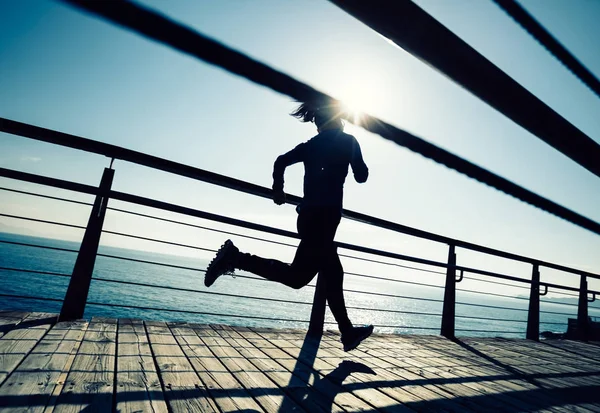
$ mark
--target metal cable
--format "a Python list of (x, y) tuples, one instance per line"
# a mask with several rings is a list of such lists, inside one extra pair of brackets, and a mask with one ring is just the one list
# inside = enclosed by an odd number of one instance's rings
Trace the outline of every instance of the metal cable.
[[(294, 304), (312, 305), (312, 302), (306, 302), (260, 297), (247, 296), (223, 293), (212, 292), (183, 288), (152, 284), (147, 284), (128, 281), (117, 280), (98, 277), (93, 277), (92, 280), (99, 281), (141, 286), (152, 287), (189, 292), (194, 292), (212, 295), (219, 295), (250, 299), (255, 299), (280, 302)], [(393, 310), (351, 306), (346, 307), (352, 309), (370, 311), (378, 311), (398, 313), (409, 314), (414, 314), (430, 316), (441, 316), (441, 314), (433, 313), (427, 313), (415, 311)], [(70, 274), (59, 273), (43, 271), (3, 267), (0, 267), (0, 270), (41, 274), (64, 277), (70, 277)], [(526, 320), (503, 319), (495, 318), (456, 315), (456, 318), (489, 320), (493, 321), (526, 323)], [(562, 325), (563, 323), (546, 322), (545, 324), (558, 324)]]
[[(310, 320), (290, 319), (279, 319), (266, 317), (247, 315), (233, 314), (217, 313), (200, 311), (176, 309), (158, 308), (154, 307), (107, 303), (87, 302), (88, 305), (105, 306), (116, 307), (131, 308), (143, 310), (172, 312), (205, 315), (251, 319), (267, 320), (272, 321), (295, 322), (308, 324)], [(385, 325), (374, 325), (375, 327), (388, 328), (406, 328), (432, 330), (438, 330), (438, 328), (430, 327), (395, 326)], [(325, 321), (324, 324), (338, 324), (335, 322), (329, 321)]]
[(568, 303), (556, 302), (545, 300), (541, 300), (540, 298), (540, 303), (552, 304), (559, 305), (569, 306), (574, 307), (578, 307), (578, 304)]
[[(62, 0), (67, 3), (134, 31), (142, 35), (167, 45), (184, 53), (220, 67), (254, 82), (303, 102), (331, 100), (329, 96), (291, 77), (203, 35), (156, 12), (128, 1), (110, 2), (91, 2), (83, 0)], [(493, 173), (416, 136), (371, 116), (365, 115), (359, 125), (365, 129), (412, 151), (527, 203), (590, 231), (600, 235), (600, 224)]]
[(4, 240), (0, 240), (0, 243), (25, 246), (38, 248), (55, 250), (67, 252), (73, 252), (78, 253), (79, 251), (78, 250), (68, 249), (56, 247), (47, 246), (34, 244), (24, 243), (12, 241)]
[(499, 306), (488, 305), (480, 304), (467, 303), (463, 302), (458, 302), (458, 301), (454, 304), (460, 305), (471, 306), (487, 308), (501, 309), (505, 310), (522, 311), (529, 311), (526, 309), (514, 308)]
[(0, 213), (0, 216), (12, 218), (16, 219), (20, 219), (30, 221), (36, 222), (56, 225), (74, 228), (79, 229), (86, 229), (86, 227), (84, 226), (77, 225), (73, 224), (65, 223), (55, 221), (51, 221), (27, 217), (13, 215)]
[[(204, 272), (207, 270), (190, 267), (182, 266), (143, 260), (98, 253), (97, 256), (143, 263), (154, 265), (162, 266), (200, 272)], [(443, 303), (443, 300), (435, 299), (430, 299), (418, 297), (414, 297), (381, 293), (360, 291), (359, 290), (345, 289), (345, 292), (371, 295), (395, 298), (411, 299), (412, 300), (421, 301), (438, 302)], [(78, 252), (77, 250), (23, 243), (3, 240), (0, 240), (0, 243), (5, 243), (9, 244), (26, 246), (40, 248), (70, 252)], [(474, 306), (512, 310), (519, 311), (526, 311), (528, 310), (496, 306), (493, 306), (460, 302), (455, 302), (458, 304), (470, 306)], [(270, 281), (262, 278), (250, 277), (242, 275), (236, 275), (236, 277), (262, 281)], [(545, 313), (565, 315), (570, 315), (568, 314), (545, 311), (540, 311), (541, 313)], [(307, 285), (307, 287), (316, 288), (312, 285)]]
[[(293, 244), (261, 238), (235, 232), (212, 228), (184, 222), (150, 215), (117, 208), (108, 207), (107, 209), (115, 211), (138, 216), (157, 220), (206, 230), (214, 232), (246, 238), (270, 243), (285, 246), (297, 248), (297, 244)], [(360, 257), (344, 254), (337, 254), (341, 257), (349, 258), (369, 262), (404, 268), (424, 272), (426, 272), (445, 275), (445, 272), (431, 270), (388, 262)]]
[[(154, 216), (150, 215), (126, 210), (118, 208), (107, 207), (106, 209), (143, 217), (197, 228), (220, 233), (237, 236), (269, 243), (296, 248), (298, 245), (251, 236), (239, 233), (212, 228)], [(341, 257), (349, 258), (367, 262), (370, 262), (420, 271), (439, 274), (446, 274), (443, 272), (437, 271), (371, 259), (344, 254), (337, 254)], [(169, 244), (177, 246), (203, 250), (214, 252), (215, 251), (199, 247), (160, 240), (158, 239), (141, 237), (129, 234), (104, 230), (102, 231), (108, 233), (115, 235), (137, 238), (150, 241)], [(53, 221), (41, 220), (33, 218), (6, 214), (0, 214), (1, 216), (63, 226), (84, 229), (86, 227)], [(91, 206), (92, 204), (76, 201), (64, 198), (43, 195), (25, 191), (13, 190), (8, 188), (0, 187), (0, 190), (4, 190), (51, 199), (58, 200)], [(355, 273), (351, 275), (361, 275)]]
[(350, 272), (346, 272), (343, 274), (349, 275), (356, 276), (364, 278), (368, 278), (387, 281), (402, 283), (421, 286), (437, 288), (444, 288), (444, 286), (415, 282), (398, 279), (393, 279), (382, 277), (363, 274)]
[(27, 191), (12, 189), (13, 188), (0, 187), (0, 191), (1, 190), (35, 196), (50, 199), (63, 201), (71, 203), (89, 206), (93, 206), (93, 203), (89, 203), (60, 197), (46, 195)]
[(600, 82), (596, 76), (588, 69), (551, 34), (526, 10), (517, 2), (513, 0), (492, 0), (525, 30), (543, 47), (550, 53), (584, 84), (600, 99)]
[(494, 330), (488, 330), (468, 329), (464, 329), (456, 328), (457, 331), (468, 332), (476, 332), (493, 333), (514, 334), (523, 334), (526, 332), (522, 331), (518, 331), (516, 332), (514, 331)]
[(0, 293), (0, 296), (7, 297), (22, 299), (26, 299), (39, 300), (48, 301), (61, 302), (64, 300), (60, 299), (57, 299), (45, 297), (27, 296), (22, 295), (10, 294)]
[(529, 300), (529, 298), (525, 297), (517, 297), (509, 295), (501, 294), (497, 293), (493, 293), (481, 291), (470, 290), (464, 289), (458, 289), (457, 287), (456, 291), (468, 292), (470, 293), (488, 295), (493, 296), (497, 296), (507, 298), (522, 300)]
[(69, 274), (60, 273), (44, 271), (37, 270), (23, 269), (4, 267), (0, 267), (0, 270), (19, 272), (31, 273), (47, 275), (65, 277), (71, 277), (71, 275)]
[(492, 280), (485, 280), (471, 277), (463, 276), (463, 279), (468, 280), (470, 280), (482, 282), (495, 284), (524, 289), (529, 290), (530, 288), (525, 286), (509, 284), (510, 283), (503, 283), (498, 281)]
[(545, 311), (540, 310), (540, 313), (551, 314), (567, 316), (573, 316), (576, 314), (563, 313), (559, 312)]
[[(140, 283), (136, 282), (110, 279), (98, 277), (93, 277), (92, 280), (98, 281), (118, 283), (123, 284), (159, 288), (163, 289), (198, 293), (202, 294), (224, 296), (238, 298), (272, 301), (291, 304), (309, 305), (312, 306), (313, 302), (307, 302), (290, 300), (265, 297), (260, 297), (225, 293), (219, 292), (205, 291), (193, 289), (153, 284)], [(367, 311), (373, 311), (397, 313), (414, 314), (434, 316), (441, 316), (441, 314), (431, 313), (416, 312), (397, 310), (374, 308), (351, 306), (346, 306), (346, 308)]]

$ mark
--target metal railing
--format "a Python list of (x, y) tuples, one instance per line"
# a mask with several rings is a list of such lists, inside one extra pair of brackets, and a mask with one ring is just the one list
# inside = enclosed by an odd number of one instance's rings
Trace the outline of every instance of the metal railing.
[[(57, 271), (0, 266), (0, 271), (32, 274), (70, 280), (64, 299), (32, 295), (0, 293), (0, 296), (15, 299), (44, 300), (62, 303), (61, 316), (62, 320), (82, 318), (86, 306), (121, 308), (172, 313), (309, 324), (309, 331), (318, 332), (323, 330), (324, 319), (325, 299), (317, 281), (315, 288), (314, 302), (278, 298), (247, 294), (235, 294), (153, 283), (94, 276), (93, 269), (97, 257), (114, 260), (122, 260), (162, 268), (172, 268), (183, 271), (201, 272), (206, 269), (98, 252), (101, 233), (181, 248), (212, 252), (216, 250), (200, 245), (193, 245), (102, 228), (106, 211), (207, 231), (211, 231), (291, 248), (297, 244), (247, 234), (234, 229), (226, 230), (107, 205), (110, 199), (228, 225), (233, 227), (291, 239), (299, 239), (296, 233), (273, 227), (127, 193), (111, 190), (111, 183), (116, 170), (106, 167), (101, 183), (98, 187), (7, 169), (0, 167), (0, 175), (12, 179), (93, 195), (96, 199), (91, 203), (0, 186), (0, 191), (9, 191), (26, 196), (41, 197), (58, 202), (65, 202), (93, 208), (86, 226), (19, 215), (0, 213), (5, 218), (66, 227), (85, 231), (79, 249), (34, 244), (23, 242), (0, 240), (2, 244), (30, 248), (43, 248), (62, 253), (78, 254), (72, 274)], [(364, 311), (440, 318), (440, 326), (376, 324), (380, 328), (407, 329), (429, 332), (436, 331), (447, 337), (454, 337), (457, 330), (462, 332), (522, 334), (522, 331), (457, 328), (456, 320), (474, 320), (525, 324), (527, 338), (537, 340), (539, 336), (540, 314), (570, 316), (568, 312), (546, 311), (540, 310), (540, 296), (546, 295), (549, 289), (578, 297), (577, 315), (584, 339), (588, 318), (588, 303), (594, 301), (597, 291), (587, 290), (587, 278), (600, 279), (600, 275), (435, 234), (344, 209), (344, 216), (380, 228), (448, 245), (448, 260), (444, 262), (353, 244), (339, 242), (340, 255), (346, 259), (366, 261), (374, 268), (378, 265), (393, 266), (443, 276), (444, 285), (397, 279), (356, 272), (345, 272), (349, 276), (390, 283), (402, 283), (430, 289), (443, 289), (443, 299), (348, 289), (344, 290), (349, 294), (432, 303), (442, 307), (441, 313), (350, 305), (349, 309)], [(87, 300), (91, 282), (132, 287), (156, 289), (181, 294), (193, 293), (208, 297), (215, 296), (255, 301), (266, 300), (292, 306), (312, 306), (311, 319), (259, 316), (237, 313), (227, 313)], [(271, 190), (263, 187), (189, 166), (111, 145), (19, 123), (19, 135), (115, 158), (257, 196), (270, 197)], [(532, 265), (531, 280), (458, 264), (456, 250), (460, 248), (475, 251)], [(457, 285), (465, 279), (523, 289), (529, 291), (529, 298), (470, 289), (457, 289)], [(462, 301), (456, 299), (457, 292), (509, 299), (528, 304), (528, 308), (508, 307)], [(540, 281), (540, 268), (548, 268), (578, 275), (580, 279), (580, 288)], [(456, 314), (457, 305), (466, 308), (499, 309), (517, 314), (527, 314), (527, 319)], [(261, 278), (239, 274), (239, 277), (261, 282)], [(300, 197), (288, 196), (292, 203), (299, 203)], [(567, 325), (566, 323), (544, 322), (543, 324)], [(566, 307), (576, 307), (571, 303), (561, 303)], [(368, 256), (355, 256), (357, 252)]]

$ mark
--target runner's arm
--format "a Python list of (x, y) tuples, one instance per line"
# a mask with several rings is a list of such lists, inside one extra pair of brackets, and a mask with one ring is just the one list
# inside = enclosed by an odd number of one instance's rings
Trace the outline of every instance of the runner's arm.
[(355, 179), (358, 183), (362, 183), (366, 182), (369, 173), (368, 168), (363, 159), (361, 150), (358, 142), (355, 138), (353, 142), (351, 165)]
[(273, 184), (272, 189), (277, 192), (283, 192), (284, 182), (284, 176), (285, 168), (296, 163), (304, 161), (305, 144), (301, 143), (290, 151), (284, 154), (279, 156), (276, 160), (274, 164), (273, 175)]

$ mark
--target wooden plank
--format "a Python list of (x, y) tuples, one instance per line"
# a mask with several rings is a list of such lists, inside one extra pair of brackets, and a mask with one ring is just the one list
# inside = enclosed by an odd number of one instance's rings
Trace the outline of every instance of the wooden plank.
[(207, 412), (219, 412), (217, 405), (210, 395), (205, 385), (199, 377), (166, 323), (162, 322), (145, 322), (151, 349), (153, 353), (163, 382), (165, 398), (171, 411), (176, 412), (198, 411)]
[(0, 338), (9, 331), (11, 330), (23, 320), (26, 318), (29, 313), (20, 311), (0, 311)]
[(51, 328), (56, 321), (56, 314), (40, 313), (29, 313), (19, 324), (5, 334), (0, 340), (0, 384), (2, 384), (12, 372), (23, 360)]
[[(173, 324), (172, 322), (169, 326), (180, 346), (190, 361), (196, 372), (200, 378), (205, 384), (209, 393), (222, 412), (252, 411), (257, 412), (265, 412), (254, 400), (251, 395), (235, 378), (220, 361), (208, 348), (195, 332), (191, 326), (184, 324)], [(196, 329), (201, 327), (195, 325)]]
[[(373, 357), (370, 351), (377, 348), (379, 341), (371, 339), (368, 346), (363, 346), (349, 353), (345, 353), (339, 348), (329, 350), (340, 358), (345, 357), (362, 363), (367, 362), (377, 374), (376, 378), (363, 377), (363, 379), (384, 381), (389, 383), (379, 389), (392, 397), (405, 397), (408, 406), (420, 411), (433, 411), (470, 412), (479, 411), (479, 407), (469, 401), (469, 397), (476, 395), (471, 389), (467, 390), (463, 388), (451, 389), (446, 386), (430, 384), (428, 379), (424, 379), (421, 375), (410, 372), (408, 367), (398, 368), (393, 357)], [(337, 339), (327, 335), (324, 340), (336, 343)], [(489, 411), (493, 411), (494, 405), (490, 403), (486, 406), (484, 402), (484, 407)], [(383, 340), (382, 346), (386, 347), (390, 344)], [(422, 362), (415, 363), (421, 367), (426, 365)], [(405, 347), (402, 351), (406, 352), (410, 349)], [(378, 349), (384, 351), (384, 347)], [(421, 351), (421, 355), (427, 354)], [(361, 349), (366, 347), (365, 352)], [(403, 394), (407, 392), (410, 396)]]
[(117, 348), (116, 405), (117, 412), (139, 412), (150, 411), (156, 413), (164, 413), (168, 411), (163, 395), (163, 391), (156, 368), (143, 322), (140, 320), (120, 319), (118, 323)]
[(249, 342), (239, 335), (232, 327), (226, 326), (212, 326), (219, 334), (228, 343), (258, 369), (263, 372), (299, 405), (306, 410), (312, 412), (330, 413), (335, 412), (343, 412), (347, 411), (334, 402), (336, 393), (326, 393), (320, 388), (321, 380), (315, 380), (311, 382), (312, 375), (306, 369), (302, 369), (303, 375), (298, 371), (294, 374), (293, 369), (288, 369), (257, 348), (255, 345)]
[(115, 319), (93, 318), (90, 323), (68, 374), (65, 385), (57, 399), (54, 412), (79, 412), (85, 409), (86, 412), (106, 412), (112, 409), (113, 397), (117, 323)]
[[(515, 357), (509, 357), (499, 349), (492, 346), (479, 344), (476, 354), (453, 342), (449, 342), (446, 346), (439, 346), (438, 351), (444, 352), (465, 354), (465, 352), (481, 359), (477, 366), (472, 363), (469, 367), (456, 367), (452, 370), (465, 377), (484, 377), (489, 376), (490, 380), (485, 383), (488, 388), (499, 391), (501, 395), (524, 402), (526, 406), (538, 406), (537, 411), (541, 409), (558, 412), (566, 410), (584, 412), (591, 411), (581, 406), (565, 405), (564, 401), (555, 395), (541, 387), (528, 381), (526, 376), (522, 374), (512, 365), (498, 362), (495, 357), (512, 361)], [(474, 344), (468, 340), (462, 340), (467, 343)], [(493, 339), (485, 343), (494, 343)], [(514, 363), (524, 365), (521, 361)], [(421, 345), (428, 346), (425, 341)]]
[(210, 328), (198, 328), (194, 330), (214, 355), (218, 357), (228, 370), (249, 392), (258, 404), (267, 412), (273, 413), (280, 412), (305, 412), (301, 407), (262, 372), (255, 367), (250, 362), (218, 335), (215, 331)]
[[(369, 385), (363, 385), (360, 383), (367, 383), (372, 379), (370, 373), (360, 372), (355, 372), (346, 377), (344, 381), (352, 386), (352, 394), (377, 409), (383, 412), (415, 412), (404, 404), (415, 400), (414, 396), (407, 392), (403, 392), (401, 389), (392, 397), (377, 386)], [(280, 331), (268, 331), (262, 330), (259, 335), (301, 362), (304, 362), (301, 353), (302, 344), (305, 338), (300, 334), (296, 334)], [(341, 365), (343, 361), (330, 352), (332, 348), (318, 348), (313, 367), (326, 376), (335, 371)], [(365, 363), (361, 359), (360, 363), (367, 367), (372, 367)], [(343, 369), (347, 371), (352, 369)]]
[(0, 387), (0, 405), (5, 406), (1, 411), (6, 412), (43, 412), (50, 401), (55, 388), (60, 385), (60, 380), (67, 367), (68, 360), (72, 351), (79, 346), (87, 327), (87, 321), (81, 320), (70, 322), (60, 322), (53, 327), (32, 350), (14, 372)]
[[(471, 379), (468, 373), (462, 374), (458, 374), (458, 368), (463, 363), (470, 365), (469, 369), (476, 368), (473, 362), (465, 358), (453, 360), (451, 363), (446, 360), (442, 363), (440, 356), (445, 354), (436, 347), (425, 349), (421, 346), (418, 354), (434, 356), (432, 357), (420, 357), (422, 366), (395, 369), (396, 373), (406, 376), (406, 372), (411, 373), (423, 380), (429, 380), (433, 383), (448, 383), (444, 386), (448, 391), (460, 396), (463, 386), (467, 387), (477, 392), (471, 397), (479, 403), (481, 399), (484, 401), (480, 404), (488, 410), (501, 409), (505, 406), (511, 406), (516, 410), (533, 410), (537, 409), (535, 405), (529, 404), (517, 398), (512, 397), (508, 392), (506, 387), (493, 385), (493, 383)], [(394, 345), (395, 341), (387, 340), (385, 344), (391, 353), (394, 351)], [(460, 353), (460, 347), (448, 340), (447, 345), (454, 346), (455, 353)], [(455, 383), (460, 384), (459, 391), (456, 392)], [(384, 357), (384, 360), (393, 362), (392, 358)], [(436, 345), (439, 346), (444, 342), (437, 341)]]
[[(230, 336), (238, 341), (243, 340), (293, 374), (300, 382), (310, 384), (313, 392), (324, 395), (324, 400), (313, 394), (309, 393), (308, 397), (315, 399), (315, 403), (323, 407), (333, 402), (330, 411), (337, 411), (338, 407), (345, 411), (355, 412), (360, 411), (373, 411), (373, 407), (351, 393), (346, 391), (342, 385), (343, 378), (336, 374), (328, 377), (315, 367), (310, 355), (310, 347), (308, 353), (301, 353), (298, 359), (281, 350), (250, 329), (243, 327), (227, 327)], [(248, 355), (246, 357), (252, 362), (253, 358)]]

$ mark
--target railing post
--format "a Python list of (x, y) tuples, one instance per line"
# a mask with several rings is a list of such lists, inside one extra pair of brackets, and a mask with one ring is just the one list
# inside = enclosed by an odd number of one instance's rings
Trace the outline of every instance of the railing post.
[(441, 328), (441, 335), (442, 335), (452, 340), (455, 336), (455, 313), (456, 291), (456, 269), (455, 271), (456, 261), (455, 246), (450, 244), (449, 248), (448, 263), (445, 287), (442, 319)]
[(540, 300), (539, 296), (540, 280), (540, 273), (538, 263), (533, 265), (530, 293), (527, 326), (526, 339), (539, 341), (539, 332), (540, 310)]
[(308, 335), (316, 337), (321, 337), (323, 332), (326, 306), (326, 281), (319, 272), (316, 286), (308, 331)]
[(86, 229), (74, 267), (59, 318), (60, 321), (79, 319), (83, 317), (96, 257), (108, 200), (108, 196), (112, 183), (114, 175), (114, 169), (105, 168), (102, 177), (99, 188), (99, 192), (92, 208)]
[(585, 275), (581, 275), (578, 305), (577, 322), (577, 339), (585, 341), (588, 339), (588, 330), (589, 326), (588, 313), (588, 297), (587, 278)]

